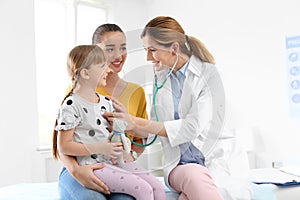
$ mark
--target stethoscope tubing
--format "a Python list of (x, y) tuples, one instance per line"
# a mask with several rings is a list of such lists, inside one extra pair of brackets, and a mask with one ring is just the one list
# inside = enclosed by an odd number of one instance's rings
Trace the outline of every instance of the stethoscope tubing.
[[(157, 80), (157, 76), (154, 69), (154, 84), (155, 90), (153, 96), (153, 106), (156, 119), (156, 121), (159, 121), (158, 112), (157, 113), (156, 98), (157, 94), (160, 89), (163, 88), (167, 80), (171, 75), (174, 69), (177, 64), (178, 60), (178, 55), (176, 52), (176, 59), (170, 71), (167, 75), (163, 82), (159, 85), (158, 86)], [(144, 147), (150, 146), (151, 145), (156, 141), (157, 137), (157, 135), (155, 135), (151, 142), (144, 144), (137, 143), (130, 139), (131, 143), (132, 143), (137, 146)]]

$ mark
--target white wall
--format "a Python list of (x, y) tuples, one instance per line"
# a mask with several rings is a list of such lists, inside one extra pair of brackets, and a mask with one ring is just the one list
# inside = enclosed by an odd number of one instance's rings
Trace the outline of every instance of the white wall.
[(113, 15), (110, 20), (111, 21), (119, 25), (123, 30), (126, 33), (128, 54), (126, 62), (123, 68), (123, 75), (125, 75), (133, 69), (143, 65), (147, 64), (145, 57), (145, 52), (142, 48), (137, 51), (136, 47), (137, 48), (143, 47), (140, 38), (140, 34), (143, 27), (148, 19), (148, 14), (149, 10), (146, 1), (136, 0), (115, 0), (112, 11), (113, 11)]
[(0, 85), (1, 96), (0, 101), (1, 108), (0, 127), (0, 149), (1, 155), (0, 186), (7, 185), (19, 182), (26, 182), (31, 181), (32, 170), (31, 153), (35, 150), (37, 143), (37, 111), (36, 102), (37, 104), (36, 94), (34, 44), (34, 13), (33, 0), (19, 1), (16, 7), (16, 1), (4, 0), (0, 0), (0, 22), (1, 26), (0, 37), (1, 72)]
[(113, 15), (109, 17), (111, 18), (109, 20), (116, 23), (125, 31), (130, 31), (138, 29), (140, 29), (144, 23), (147, 19), (148, 15), (148, 9), (146, 5), (145, 1), (135, 0), (114, 0), (114, 4), (113, 2), (112, 7)]

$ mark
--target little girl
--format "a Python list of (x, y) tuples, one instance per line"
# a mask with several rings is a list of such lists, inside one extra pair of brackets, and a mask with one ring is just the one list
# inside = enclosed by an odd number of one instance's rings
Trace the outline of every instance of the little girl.
[(105, 163), (105, 167), (94, 171), (95, 175), (107, 185), (112, 193), (125, 193), (134, 197), (138, 200), (151, 200), (153, 199), (162, 200), (166, 199), (163, 186), (158, 180), (135, 162), (125, 163), (120, 167), (113, 165), (118, 157), (123, 153), (123, 148), (122, 143), (110, 143), (108, 139), (110, 132), (110, 124), (102, 115), (105, 111), (113, 112), (112, 103), (110, 99), (95, 92), (97, 86), (106, 86), (106, 77), (110, 70), (107, 64), (103, 50), (98, 45), (81, 45), (72, 49), (68, 56), (67, 65), (68, 72), (72, 81), (72, 88), (60, 107), (53, 136), (53, 156), (57, 159), (60, 153), (72, 156), (75, 156), (79, 165), (83, 165), (99, 163)]

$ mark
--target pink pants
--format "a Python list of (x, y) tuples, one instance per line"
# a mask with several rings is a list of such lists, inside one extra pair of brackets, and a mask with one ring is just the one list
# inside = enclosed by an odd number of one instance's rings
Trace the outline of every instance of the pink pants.
[(135, 197), (136, 200), (166, 200), (166, 195), (163, 186), (160, 181), (144, 169), (134, 162), (124, 163), (121, 168), (117, 166), (106, 164), (104, 168), (100, 169), (94, 171), (94, 174), (109, 187), (112, 193), (125, 193)]
[(172, 170), (169, 176), (169, 183), (172, 188), (181, 193), (178, 199), (179, 200), (223, 200), (223, 198), (219, 192), (210, 175), (207, 168), (202, 166), (198, 164), (194, 164), (190, 163), (192, 164), (179, 165)]

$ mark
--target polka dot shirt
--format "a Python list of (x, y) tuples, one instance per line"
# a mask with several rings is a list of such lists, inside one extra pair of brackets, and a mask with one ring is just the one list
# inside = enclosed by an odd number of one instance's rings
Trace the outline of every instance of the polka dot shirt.
[[(73, 139), (76, 142), (88, 144), (95, 143), (108, 138), (109, 133), (109, 124), (107, 120), (101, 116), (105, 111), (112, 112), (113, 108), (111, 100), (101, 95), (97, 94), (100, 100), (99, 103), (92, 103), (82, 98), (76, 94), (74, 94), (65, 99), (59, 110), (57, 118), (59, 124), (56, 126), (56, 130), (67, 130), (75, 128), (75, 131)], [(76, 156), (79, 165), (96, 164), (94, 163), (105, 162), (110, 163), (110, 158), (106, 156), (99, 154), (93, 154), (89, 156)]]

